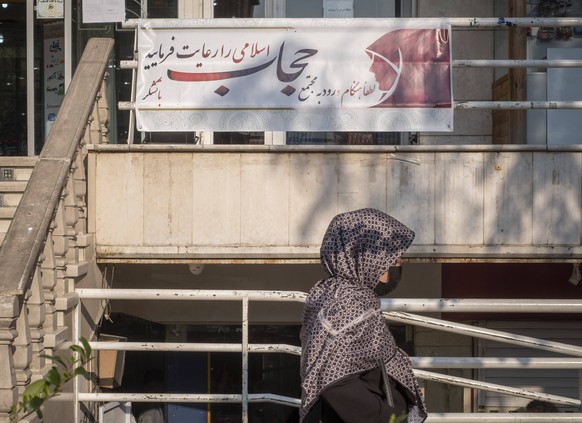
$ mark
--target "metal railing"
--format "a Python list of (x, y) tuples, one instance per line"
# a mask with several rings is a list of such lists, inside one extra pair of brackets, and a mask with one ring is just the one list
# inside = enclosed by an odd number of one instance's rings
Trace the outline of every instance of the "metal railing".
[[(418, 379), (461, 386), (471, 389), (494, 392), (581, 408), (580, 398), (569, 398), (450, 376), (420, 369), (488, 369), (492, 368), (515, 369), (582, 369), (582, 347), (523, 336), (411, 314), (408, 312), (499, 312), (502, 308), (504, 312), (567, 313), (582, 313), (582, 300), (567, 300), (561, 308), (559, 300), (509, 300), (411, 299), (384, 299), (381, 306), (388, 320), (481, 338), (526, 346), (531, 348), (568, 354), (570, 357), (558, 358), (513, 357), (503, 358), (477, 357), (411, 357)], [(164, 351), (183, 352), (194, 351), (217, 352), (240, 352), (242, 356), (242, 394), (226, 394), (110, 393), (83, 393), (75, 390), (75, 400), (77, 410), (80, 402), (170, 402), (193, 403), (242, 403), (242, 422), (249, 422), (249, 403), (266, 402), (296, 407), (300, 404), (300, 399), (266, 393), (249, 394), (248, 357), (250, 353), (284, 353), (300, 355), (300, 347), (283, 344), (252, 344), (248, 343), (250, 302), (276, 301), (302, 303), (306, 297), (306, 293), (293, 291), (165, 290), (143, 289), (77, 289), (76, 293), (80, 300), (95, 299), (118, 300), (237, 301), (242, 302), (242, 342), (225, 344), (215, 343), (160, 343), (138, 342), (91, 342), (91, 346), (96, 350), (147, 351)], [(429, 415), (428, 423), (479, 422), (577, 422), (582, 420), (582, 413), (545, 414), (541, 416), (529, 413), (435, 413)], [(78, 306), (75, 313), (77, 328), (80, 323), (82, 307)]]

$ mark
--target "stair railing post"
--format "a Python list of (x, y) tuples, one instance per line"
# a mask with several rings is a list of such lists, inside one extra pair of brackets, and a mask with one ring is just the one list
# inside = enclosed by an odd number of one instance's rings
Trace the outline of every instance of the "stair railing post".
[(0, 423), (10, 423), (10, 410), (13, 404), (17, 403), (18, 395), (16, 381), (16, 376), (14, 371), (13, 348), (13, 342), (17, 335), (16, 322), (20, 308), (20, 302), (17, 296), (13, 295), (8, 295), (0, 298)]

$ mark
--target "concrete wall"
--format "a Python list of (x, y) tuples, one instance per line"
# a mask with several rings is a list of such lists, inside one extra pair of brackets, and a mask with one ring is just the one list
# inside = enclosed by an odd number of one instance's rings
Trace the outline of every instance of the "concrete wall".
[(191, 147), (172, 152), (151, 146), (111, 146), (97, 149), (90, 157), (89, 186), (90, 230), (94, 232), (99, 260), (125, 259), (280, 260), (318, 262), (320, 242), (330, 220), (338, 213), (363, 207), (374, 207), (387, 212), (411, 227), (417, 235), (406, 257), (414, 261), (476, 260), (534, 260), (541, 257), (568, 261), (582, 258), (582, 149), (547, 151), (543, 148), (487, 146), (476, 148), (402, 147), (398, 149), (320, 150), (260, 147), (255, 150), (225, 151), (216, 147)]

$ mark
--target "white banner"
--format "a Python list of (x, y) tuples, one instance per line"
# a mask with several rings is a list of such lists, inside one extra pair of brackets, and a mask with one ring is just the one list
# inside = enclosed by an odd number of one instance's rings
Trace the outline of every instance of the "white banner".
[(216, 19), (212, 20), (140, 20), (138, 34), (139, 70), (135, 105), (138, 129), (145, 131), (448, 131), (453, 130), (453, 102), (451, 86), (451, 64), (450, 27), (440, 20), (372, 19), (319, 19), (315, 20), (251, 19)]

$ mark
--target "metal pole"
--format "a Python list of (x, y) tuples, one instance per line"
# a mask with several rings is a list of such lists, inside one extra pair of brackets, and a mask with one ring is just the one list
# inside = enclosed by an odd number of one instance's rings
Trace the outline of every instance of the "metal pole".
[[(83, 302), (79, 301), (74, 308), (73, 313), (73, 325), (72, 332), (74, 343), (78, 343), (80, 337), (81, 315), (81, 311), (82, 303)], [(79, 377), (75, 377), (73, 380), (74, 406), (74, 420), (76, 423), (80, 423), (80, 402), (79, 398), (80, 392), (80, 384)], [(77, 357), (80, 355), (76, 352), (72, 352), (74, 356)]]
[(383, 311), (423, 312), (431, 312), (464, 313), (469, 312), (502, 313), (525, 313), (529, 312), (544, 313), (582, 313), (582, 300), (576, 299), (551, 299), (547, 300), (543, 299), (497, 299), (493, 302), (489, 299), (451, 299), (429, 298), (385, 298), (381, 300), (381, 307)]
[(26, 121), (27, 119), (27, 156), (35, 156), (35, 96), (34, 73), (34, 2), (28, 0), (26, 3), (26, 84), (27, 100), (26, 104), (27, 114)]
[(520, 345), (531, 348), (571, 355), (578, 357), (582, 357), (582, 347), (555, 342), (519, 335), (478, 327), (437, 319), (400, 312), (384, 312), (383, 314), (388, 320), (430, 328), (447, 332), (460, 334), (479, 338), (488, 339), (509, 344)]
[(455, 101), (454, 104), (455, 109), (510, 109), (517, 110), (540, 109), (582, 109), (582, 101)]
[(271, 291), (249, 290), (180, 290), (158, 289), (96, 289), (82, 288), (75, 291), (81, 299), (105, 299), (128, 300), (183, 300), (187, 301), (198, 300), (210, 300), (239, 301), (243, 298), (247, 298), (254, 301), (286, 301), (303, 303), (307, 295), (306, 293), (298, 291)]
[[(137, 351), (171, 351), (194, 352), (242, 352), (243, 344), (233, 343), (172, 343), (132, 342), (90, 342), (90, 346), (95, 350)], [(284, 344), (248, 344), (248, 351), (262, 353), (286, 353), (296, 355), (301, 355), (301, 348), (296, 346)]]
[(458, 377), (420, 370), (415, 369), (414, 374), (420, 379), (460, 386), (492, 392), (520, 397), (571, 406), (580, 406), (582, 401), (575, 399), (554, 395), (529, 391), (517, 388), (507, 387), (507, 386), (495, 384)]
[(544, 68), (554, 67), (563, 68), (571, 68), (582, 67), (582, 60), (493, 60), (473, 60), (469, 59), (467, 60), (452, 60), (453, 67), (464, 68), (470, 67), (471, 68), (485, 68), (494, 67), (498, 68), (502, 67), (513, 68), (529, 67)]
[(563, 423), (580, 423), (582, 416), (579, 414), (564, 414), (546, 413), (542, 414), (524, 413), (430, 413), (425, 423)]
[(242, 417), (243, 423), (248, 423), (249, 402), (248, 383), (248, 346), (249, 324), (248, 320), (249, 300), (246, 296), (242, 301)]

